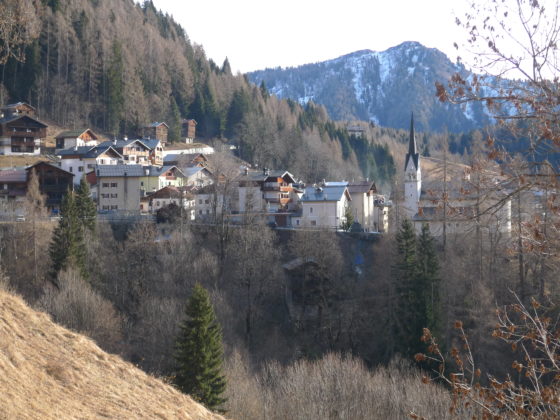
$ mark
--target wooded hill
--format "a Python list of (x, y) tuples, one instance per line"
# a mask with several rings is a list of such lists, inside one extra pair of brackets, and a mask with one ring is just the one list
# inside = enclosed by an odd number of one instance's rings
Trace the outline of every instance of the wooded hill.
[(311, 104), (304, 108), (294, 101), (282, 100), (270, 95), (264, 86), (258, 87), (249, 83), (245, 76), (232, 74), (228, 59), (220, 67), (206, 57), (203, 47), (192, 43), (185, 30), (169, 16), (156, 10), (151, 0), (138, 5), (131, 0), (43, 0), (35, 2), (23, 0), (32, 6), (39, 26), (38, 37), (25, 48), (25, 62), (20, 62), (11, 57), (1, 69), (3, 102), (24, 100), (37, 107), (40, 116), (68, 128), (89, 126), (109, 136), (135, 136), (140, 127), (153, 121), (166, 121), (170, 127), (170, 140), (179, 139), (181, 118), (194, 118), (198, 121), (197, 133), (207, 141), (226, 142), (237, 146), (240, 157), (259, 166), (288, 169), (298, 177), (310, 182), (326, 179), (348, 179), (366, 177), (387, 182), (395, 171), (390, 150), (406, 141), (406, 133), (395, 130), (370, 129), (366, 140), (349, 135), (345, 123), (335, 123), (329, 120), (324, 108)]

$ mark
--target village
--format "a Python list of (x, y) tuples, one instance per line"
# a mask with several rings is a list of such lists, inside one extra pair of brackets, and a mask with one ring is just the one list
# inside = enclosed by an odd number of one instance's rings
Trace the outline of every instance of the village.
[[(245, 223), (257, 217), (274, 228), (342, 230), (367, 233), (382, 233), (396, 230), (400, 219), (407, 218), (413, 223), (417, 232), (428, 222), (432, 236), (467, 233), (477, 225), (484, 225), (489, 232), (510, 234), (512, 229), (512, 215), (511, 186), (495, 172), (487, 170), (477, 175), (467, 165), (433, 165), (433, 159), (421, 157), (418, 150), (412, 117), (402, 180), (402, 194), (387, 196), (378, 191), (375, 180), (329, 180), (308, 184), (285, 169), (258, 168), (227, 153), (227, 165), (211, 146), (196, 141), (196, 120), (182, 119), (182, 142), (167, 142), (169, 128), (165, 122), (154, 122), (144, 127), (137, 137), (100, 141), (98, 135), (89, 128), (64, 131), (57, 134), (54, 150), (43, 147), (47, 126), (35, 117), (35, 108), (22, 102), (1, 107), (0, 132), (1, 155), (31, 155), (42, 159), (30, 166), (2, 168), (0, 172), (0, 216), (4, 221), (25, 220), (24, 200), (31, 171), (35, 171), (51, 217), (57, 219), (64, 194), (79, 184), (83, 178), (87, 181), (100, 218), (119, 220), (130, 218), (154, 218), (160, 210), (172, 208), (184, 220), (199, 223), (216, 223), (218, 218), (233, 223)], [(525, 220), (543, 209), (543, 191), (536, 186), (525, 192), (523, 200), (531, 209), (523, 211)], [(484, 196), (474, 193), (475, 175), (478, 188), (484, 183)], [(422, 165), (430, 166), (429, 171), (422, 176)]]
[[(56, 137), (55, 151), (46, 155), (42, 149), (47, 126), (35, 117), (35, 108), (25, 103), (20, 102), (1, 107), (0, 131), (1, 155), (34, 155), (46, 158), (30, 166), (5, 168), (0, 169), (0, 216), (5, 220), (25, 220), (24, 200), (31, 171), (37, 172), (41, 193), (46, 196), (46, 203), (51, 217), (58, 217), (63, 195), (86, 178), (100, 217), (115, 218), (154, 216), (159, 210), (174, 205), (187, 220), (207, 223), (215, 220), (216, 214), (227, 217), (231, 222), (242, 222), (248, 216), (259, 216), (271, 226), (282, 228), (339, 229), (347, 225), (349, 218), (359, 232), (388, 232), (390, 201), (378, 192), (374, 181), (324, 181), (319, 184), (307, 185), (287, 170), (254, 168), (248, 163), (237, 159), (227, 172), (212, 162), (213, 147), (196, 142), (196, 121), (191, 119), (182, 121), (182, 143), (167, 143), (168, 127), (165, 122), (155, 122), (145, 127), (136, 139), (126, 138), (100, 142), (97, 134), (88, 128), (60, 132)], [(228, 183), (229, 187), (226, 192), (220, 185)]]

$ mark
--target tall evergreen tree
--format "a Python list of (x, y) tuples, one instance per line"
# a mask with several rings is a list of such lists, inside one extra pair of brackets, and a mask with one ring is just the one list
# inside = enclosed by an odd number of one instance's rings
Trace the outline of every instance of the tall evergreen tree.
[(85, 258), (83, 232), (77, 213), (74, 194), (69, 191), (64, 197), (61, 206), (61, 218), (57, 226), (54, 231), (49, 249), (52, 264), (50, 273), (52, 278), (55, 279), (60, 271), (70, 266), (75, 266), (86, 279), (87, 275), (85, 264)]
[(439, 263), (435, 248), (434, 238), (431, 236), (428, 223), (424, 223), (420, 235), (418, 236), (417, 249), (418, 271), (418, 284), (424, 290), (423, 299), (423, 304), (425, 312), (426, 323), (425, 327), (429, 328), (432, 333), (436, 338), (440, 338), (441, 332), (440, 284), (439, 273)]
[(169, 127), (168, 140), (171, 142), (175, 142), (181, 140), (181, 116), (179, 108), (175, 99), (173, 96), (170, 96), (170, 107), (169, 120), (168, 118), (169, 123)]
[(180, 333), (176, 342), (176, 351), (177, 373), (175, 379), (175, 383), (182, 392), (189, 394), (196, 400), (200, 402), (210, 409), (217, 409), (226, 401), (223, 395), (226, 385), (226, 381), (222, 372), (223, 354), (221, 330), (218, 324), (207, 291), (198, 283), (194, 288), (186, 307), (186, 320), (180, 325)]
[(84, 228), (92, 232), (95, 230), (96, 213), (97, 214), (95, 203), (90, 195), (90, 190), (89, 185), (84, 176), (82, 177), (79, 185), (76, 190), (75, 197), (75, 207), (78, 220)]
[(395, 318), (394, 322), (396, 343), (395, 351), (406, 357), (410, 357), (425, 351), (424, 345), (420, 340), (423, 328), (429, 328), (435, 336), (439, 337), (441, 331), (440, 290), (439, 273), (439, 264), (435, 248), (434, 240), (430, 233), (428, 224), (423, 224), (420, 236), (416, 236), (413, 225), (409, 220), (405, 218), (397, 235), (397, 262), (394, 267), (393, 278), (395, 285)]
[(411, 356), (423, 350), (420, 340), (422, 333), (422, 328), (426, 326), (425, 314), (422, 305), (422, 298), (423, 294), (422, 287), (418, 283), (418, 266), (416, 237), (413, 225), (408, 219), (404, 219), (396, 238), (397, 242), (397, 262), (394, 268), (393, 278), (395, 283), (395, 316), (394, 323), (396, 344), (395, 351), (406, 357)]

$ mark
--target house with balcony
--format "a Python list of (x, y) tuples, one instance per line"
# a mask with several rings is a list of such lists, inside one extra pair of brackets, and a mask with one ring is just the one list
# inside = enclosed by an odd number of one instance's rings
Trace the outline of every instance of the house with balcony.
[(98, 143), (98, 136), (91, 130), (88, 128), (86, 129), (70, 130), (61, 132), (55, 137), (56, 143), (55, 149), (59, 150), (77, 147), (88, 146), (96, 146)]
[(151, 165), (156, 165), (160, 166), (164, 165), (164, 155), (163, 157), (164, 144), (161, 140), (157, 139), (142, 139), (141, 141), (144, 145), (148, 147), (149, 151), (148, 159)]
[(5, 108), (2, 109), (0, 121), (0, 154), (7, 155), (16, 155), (25, 154), (36, 155), (40, 154), (42, 139), (46, 138), (46, 133), (47, 125), (32, 117), (28, 114), (17, 110), (17, 108)]
[(40, 192), (45, 196), (46, 200), (45, 204), (48, 210), (53, 213), (58, 213), (64, 196), (69, 191), (73, 190), (73, 182), (74, 174), (64, 170), (48, 162), (39, 162), (26, 169), (27, 175), (27, 180), (29, 180), (32, 171), (35, 171), (38, 178)]
[(287, 171), (279, 170), (274, 171), (267, 169), (259, 171), (245, 169), (243, 173), (237, 179), (239, 192), (238, 203), (238, 209), (240, 213), (265, 211), (268, 212), (285, 212), (293, 210), (297, 201), (293, 187), (294, 179), (293, 175)]
[(142, 140), (137, 139), (131, 140), (125, 139), (121, 140), (106, 141), (98, 145), (99, 148), (107, 148), (111, 147), (119, 153), (123, 158), (123, 163), (128, 164), (150, 165), (152, 164), (150, 160), (151, 151), (150, 147), (144, 144)]
[(57, 151), (57, 156), (61, 159), (58, 163), (60, 168), (70, 173), (74, 174), (74, 183), (79, 184), (83, 175), (95, 169), (99, 165), (116, 165), (124, 161), (124, 157), (111, 146), (106, 147), (100, 145), (96, 146), (84, 146), (71, 148)]

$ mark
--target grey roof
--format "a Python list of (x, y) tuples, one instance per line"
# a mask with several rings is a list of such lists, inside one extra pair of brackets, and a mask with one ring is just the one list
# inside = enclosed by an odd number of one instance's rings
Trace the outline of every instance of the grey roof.
[(163, 124), (164, 125), (167, 127), (169, 126), (164, 122), (154, 122), (147, 126), (148, 127), (156, 127)]
[(125, 175), (129, 177), (139, 177), (144, 176), (144, 166), (140, 165), (130, 165), (119, 164), (115, 165), (96, 165), (96, 173), (97, 177), (124, 177)]
[[(144, 175), (142, 176), (160, 176), (164, 173), (171, 169), (175, 169), (178, 171), (178, 175), (184, 177), (184, 173), (176, 166), (172, 165), (165, 166), (159, 167), (161, 166), (155, 166), (151, 165), (149, 166), (143, 166), (144, 170)], [(148, 175), (146, 175), (146, 171), (150, 171)]]
[(248, 180), (246, 181), (264, 182), (267, 178), (272, 177), (274, 178), (283, 177), (287, 175), (292, 179), (292, 182), (295, 182), (293, 175), (287, 171), (283, 170), (271, 170), (265, 171), (261, 170), (259, 171), (249, 171), (240, 175), (239, 180), (241, 181)]
[(149, 148), (144, 142), (144, 140), (136, 139), (130, 139), (126, 140), (120, 140), (106, 141), (99, 144), (98, 147), (112, 147), (115, 149), (121, 149), (133, 143), (137, 142), (143, 145), (144, 147)]
[(19, 119), (29, 119), (43, 126), (43, 127), (47, 127), (47, 125), (34, 118), (24, 114), (12, 114), (0, 119), (0, 124), (3, 124), (18, 120)]
[(88, 131), (92, 133), (93, 134), (95, 139), (97, 139), (97, 137), (94, 132), (91, 129), (87, 128), (86, 129), (82, 129), (70, 130), (64, 131), (58, 134), (55, 138), (76, 138), (83, 134), (83, 133)]
[(77, 155), (83, 158), (95, 158), (108, 151), (111, 151), (117, 155), (122, 159), (122, 155), (116, 150), (111, 146), (105, 146), (100, 145), (96, 146), (82, 146), (75, 148), (71, 148), (57, 151), (56, 154), (61, 157), (66, 156), (72, 156)]
[(349, 182), (348, 185), (348, 189), (350, 194), (355, 193), (366, 193), (371, 190), (376, 191), (377, 191), (375, 184), (373, 181), (359, 181), (355, 182)]
[(160, 144), (160, 140), (156, 139), (141, 139), (140, 141), (148, 148), (152, 150), (153, 150)]
[(183, 169), (183, 173), (188, 177), (190, 177), (201, 171), (209, 171), (205, 168), (200, 166), (194, 166), (190, 167), (187, 167)]
[(337, 186), (312, 187), (307, 187), (301, 199), (302, 202), (331, 201), (337, 201), (341, 200), (347, 188), (346, 186), (341, 186), (335, 185)]

